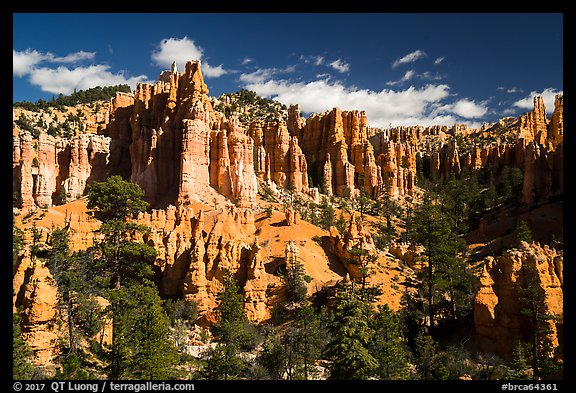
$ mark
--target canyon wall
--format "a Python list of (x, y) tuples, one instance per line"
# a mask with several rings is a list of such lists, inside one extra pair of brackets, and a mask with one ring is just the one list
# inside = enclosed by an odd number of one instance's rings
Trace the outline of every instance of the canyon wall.
[(314, 182), (323, 188), (328, 195), (344, 196), (349, 191), (353, 196), (356, 190), (362, 190), (372, 197), (377, 197), (385, 193), (392, 195), (412, 194), (415, 178), (415, 160), (414, 151), (403, 147), (397, 148), (387, 142), (383, 151), (375, 152), (374, 146), (369, 140), (366, 113), (362, 111), (343, 111), (337, 108), (322, 114), (313, 114), (305, 121), (300, 115), (298, 106), (291, 106), (288, 111), (288, 127), (290, 134), (299, 138), (301, 150), (306, 158), (309, 173)]
[(540, 314), (548, 313), (556, 317), (557, 322), (546, 322), (551, 331), (550, 336), (551, 343), (562, 351), (563, 311), (563, 253), (546, 245), (542, 246), (537, 243), (522, 242), (517, 249), (510, 249), (497, 259), (489, 257), (485, 260), (479, 288), (475, 297), (473, 306), (475, 331), (477, 344), (480, 350), (493, 352), (508, 359), (512, 357), (512, 351), (519, 341), (529, 341), (532, 329), (530, 321), (521, 310), (532, 309), (527, 302), (521, 299), (527, 296), (521, 292), (530, 289), (540, 294), (534, 298), (540, 298), (535, 308)]
[(24, 211), (39, 207), (48, 207), (60, 203), (63, 195), (67, 198), (76, 199), (84, 195), (87, 185), (95, 181), (104, 181), (108, 174), (110, 151), (110, 138), (101, 135), (89, 134), (81, 134), (69, 140), (63, 138), (51, 136), (42, 131), (38, 139), (34, 140), (29, 132), (23, 132), (13, 138), (13, 188), (18, 194), (19, 199), (18, 204)]

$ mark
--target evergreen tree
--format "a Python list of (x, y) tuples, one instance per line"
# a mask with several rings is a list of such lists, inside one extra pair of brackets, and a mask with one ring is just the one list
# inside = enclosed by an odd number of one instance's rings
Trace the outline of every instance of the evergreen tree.
[(532, 374), (535, 379), (555, 377), (561, 372), (561, 367), (555, 359), (555, 350), (550, 336), (553, 331), (551, 325), (557, 321), (557, 317), (551, 314), (547, 311), (546, 298), (546, 294), (539, 281), (539, 277), (535, 265), (524, 267), (523, 284), (518, 287), (519, 298), (525, 307), (520, 312), (526, 316), (529, 322), (530, 330), (530, 340), (528, 348), (530, 349), (530, 365), (532, 369)]
[(418, 379), (427, 380), (442, 379), (443, 372), (439, 359), (438, 345), (430, 335), (423, 330), (418, 335), (415, 340), (414, 351), (414, 359), (416, 366)]
[(20, 311), (13, 314), (13, 341), (12, 364), (12, 369), (13, 379), (18, 380), (31, 380), (34, 372), (31, 362), (32, 351), (30, 348), (22, 338), (21, 334), (20, 321), (21, 323)]
[(430, 332), (434, 329), (437, 314), (447, 315), (451, 319), (455, 319), (466, 314), (474, 291), (475, 278), (465, 262), (457, 254), (462, 245), (453, 230), (449, 219), (431, 197), (426, 195), (422, 205), (415, 211), (413, 229), (413, 240), (424, 246), (427, 266), (421, 271), (417, 272), (417, 277), (422, 284), (419, 289), (420, 294), (425, 300), (423, 304), (426, 310)]
[(342, 234), (346, 233), (347, 227), (347, 222), (344, 217), (343, 212), (341, 212), (338, 219), (334, 224), (334, 225), (338, 230), (340, 234)]
[(103, 327), (102, 312), (97, 302), (94, 298), (94, 289), (91, 285), (92, 281), (88, 270), (89, 262), (89, 254), (81, 251), (72, 254), (69, 244), (70, 229), (67, 221), (63, 228), (53, 229), (50, 236), (50, 244), (46, 264), (57, 283), (58, 291), (58, 308), (62, 310), (65, 316), (64, 321), (66, 328), (67, 337), (63, 337), (61, 361), (62, 369), (58, 369), (58, 377), (65, 379), (90, 379), (92, 374), (87, 370), (88, 364), (81, 343), (92, 338)]
[(128, 222), (131, 216), (146, 209), (149, 205), (143, 199), (144, 193), (137, 184), (125, 181), (119, 176), (113, 176), (102, 182), (95, 182), (88, 189), (88, 207), (94, 210), (103, 222), (98, 231), (104, 235), (102, 240), (90, 249), (94, 259), (89, 269), (96, 275), (95, 283), (101, 286), (111, 305), (109, 309), (112, 317), (112, 341), (110, 352), (109, 376), (114, 379), (127, 378), (164, 379), (170, 375), (169, 369), (175, 361), (174, 349), (170, 343), (168, 335), (169, 322), (161, 305), (156, 288), (151, 286), (152, 266), (157, 254), (154, 248), (144, 243), (130, 240), (130, 234), (136, 232), (146, 232), (148, 228)]
[(58, 368), (54, 377), (54, 379), (82, 380), (93, 379), (95, 378), (86, 370), (87, 359), (84, 359), (83, 353), (79, 352), (69, 352), (65, 357), (62, 365), (62, 369)]
[(112, 343), (114, 355), (110, 366), (110, 379), (167, 379), (173, 375), (173, 368), (177, 359), (175, 349), (169, 338), (169, 329), (170, 323), (162, 307), (162, 302), (155, 288), (145, 284), (136, 284), (110, 291), (111, 309), (114, 315), (115, 328), (113, 333), (117, 336)]
[(77, 266), (71, 265), (73, 261), (69, 247), (69, 227), (67, 222), (64, 227), (60, 229), (54, 229), (51, 234), (51, 249), (47, 264), (58, 285), (58, 302), (60, 307), (64, 308), (66, 315), (66, 320), (68, 335), (68, 350), (75, 353), (78, 339), (76, 337), (75, 319), (74, 309), (76, 305), (75, 297), (75, 290), (79, 283), (76, 276), (77, 270)]
[(188, 339), (188, 331), (193, 329), (198, 313), (198, 307), (196, 302), (179, 299), (169, 299), (163, 302), (163, 307), (170, 321), (170, 324), (173, 330), (171, 334), (174, 343), (180, 352), (184, 352)]
[(24, 246), (23, 238), (23, 234), (22, 230), (21, 230), (14, 225), (13, 226), (13, 267), (15, 267), (18, 261), (18, 259), (20, 255), (20, 253)]
[(364, 215), (370, 210), (373, 205), (372, 199), (371, 198), (365, 190), (361, 189), (360, 194), (356, 200), (355, 203), (356, 210), (360, 213), (360, 217), (362, 221), (364, 219)]
[(139, 283), (152, 277), (151, 265), (156, 257), (155, 249), (143, 243), (127, 240), (124, 235), (130, 232), (146, 232), (148, 228), (128, 222), (127, 219), (136, 213), (144, 211), (150, 205), (142, 199), (144, 194), (141, 188), (135, 183), (125, 181), (118, 175), (110, 177), (105, 182), (96, 182), (89, 186), (87, 207), (95, 210), (103, 222), (98, 231), (104, 235), (104, 239), (93, 248), (97, 255), (94, 269), (100, 272), (101, 279), (109, 280), (110, 287), (119, 289), (125, 279)]
[(87, 205), (88, 209), (95, 209), (98, 215), (103, 221), (118, 220), (122, 221), (133, 215), (146, 210), (149, 204), (143, 200), (145, 194), (138, 184), (125, 181), (118, 175), (114, 175), (101, 182), (95, 182), (88, 186), (88, 201)]
[(262, 350), (258, 354), (256, 359), (257, 363), (264, 367), (271, 379), (279, 380), (283, 379), (286, 369), (287, 356), (286, 355), (286, 349), (282, 341), (282, 336), (277, 329), (273, 329), (267, 336), (262, 346)]
[(247, 368), (247, 364), (236, 352), (234, 347), (226, 344), (218, 343), (215, 348), (211, 348), (206, 351), (205, 352), (202, 357), (205, 363), (203, 369), (197, 374), (201, 379), (214, 380), (221, 380), (236, 379), (242, 376), (245, 372)]
[(296, 374), (297, 378), (307, 380), (312, 376), (316, 375), (317, 371), (314, 362), (319, 359), (323, 349), (323, 331), (320, 318), (310, 303), (306, 303), (297, 311), (292, 332), (293, 336), (293, 342), (295, 342), (295, 354), (297, 359)]
[(203, 378), (212, 379), (226, 379), (240, 377), (247, 368), (247, 364), (239, 355), (240, 348), (250, 346), (250, 324), (245, 313), (243, 296), (239, 293), (239, 289), (232, 271), (226, 271), (222, 279), (223, 287), (217, 298), (219, 302), (216, 312), (216, 322), (212, 328), (214, 339), (219, 342), (218, 346), (206, 354), (205, 360), (206, 364), (200, 374)]
[(519, 245), (521, 241), (526, 241), (524, 242), (530, 243), (533, 241), (533, 237), (532, 232), (527, 222), (523, 220), (521, 220), (515, 229), (517, 242), (517, 245)]
[(217, 297), (218, 303), (216, 310), (216, 322), (211, 329), (216, 340), (225, 343), (230, 343), (239, 347), (246, 343), (246, 336), (245, 327), (247, 318), (244, 307), (244, 300), (242, 295), (239, 291), (234, 275), (231, 271), (226, 271), (222, 279), (223, 288), (219, 293)]
[(532, 349), (530, 343), (522, 342), (517, 342), (513, 350), (513, 356), (511, 366), (510, 378), (517, 380), (525, 380), (529, 379), (534, 378), (532, 367), (532, 358), (531, 360)]
[(509, 176), (508, 178), (511, 185), (512, 192), (512, 196), (513, 200), (517, 202), (521, 193), (523, 185), (524, 180), (524, 176), (523, 172), (520, 168), (516, 167), (512, 167), (509, 172)]
[(489, 174), (488, 187), (483, 193), (483, 198), (482, 200), (484, 209), (490, 209), (494, 208), (497, 204), (498, 200), (498, 195), (495, 184), (493, 172), (489, 169)]
[(290, 301), (299, 302), (305, 299), (307, 294), (307, 283), (306, 278), (310, 278), (305, 275), (304, 267), (300, 261), (296, 260), (297, 261), (291, 261), (289, 266), (287, 268), (286, 272), (283, 276), (283, 280), (286, 286), (286, 299)]
[(361, 277), (361, 286), (360, 293), (362, 297), (366, 289), (367, 278), (372, 272), (370, 268), (370, 265), (377, 261), (377, 255), (367, 250), (363, 249), (359, 247), (355, 247), (351, 249), (350, 248), (349, 252), (351, 256), (346, 262), (350, 264), (358, 266), (358, 272)]
[(498, 187), (498, 192), (501, 197), (505, 202), (512, 198), (513, 192), (512, 188), (512, 184), (510, 180), (510, 166), (504, 166), (500, 173), (500, 181)]
[(327, 198), (324, 196), (320, 205), (321, 214), (320, 225), (324, 230), (329, 230), (330, 226), (334, 225), (335, 217), (335, 211), (333, 207), (329, 204)]
[(373, 335), (373, 331), (370, 327), (371, 304), (361, 300), (354, 290), (353, 285), (343, 287), (339, 292), (333, 323), (330, 329), (332, 338), (327, 348), (327, 353), (332, 361), (329, 368), (330, 372), (329, 379), (342, 379), (359, 380), (368, 379), (374, 376), (378, 368), (378, 362), (371, 353), (369, 348)]
[(447, 177), (445, 183), (441, 189), (440, 196), (442, 203), (442, 210), (450, 220), (453, 228), (456, 233), (461, 234), (466, 233), (469, 229), (469, 221), (472, 195), (468, 191), (468, 184), (461, 179), (458, 181), (452, 171)]
[(377, 373), (378, 378), (383, 380), (400, 379), (407, 379), (409, 376), (407, 369), (410, 359), (408, 350), (403, 335), (398, 316), (386, 305), (378, 305), (378, 310), (371, 322), (372, 328), (374, 332), (370, 345), (371, 353), (378, 362)]

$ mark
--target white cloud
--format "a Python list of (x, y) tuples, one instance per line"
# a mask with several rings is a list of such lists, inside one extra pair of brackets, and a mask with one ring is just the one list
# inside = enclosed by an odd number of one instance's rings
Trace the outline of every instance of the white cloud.
[(255, 92), (260, 95), (271, 97), (287, 105), (299, 103), (304, 113), (321, 113), (336, 107), (346, 110), (366, 110), (370, 125), (378, 127), (388, 127), (388, 125), (411, 125), (454, 124), (457, 119), (452, 116), (431, 115), (431, 111), (444, 99), (449, 96), (449, 87), (445, 85), (428, 85), (418, 89), (413, 87), (400, 91), (385, 89), (378, 91), (346, 87), (338, 81), (318, 80), (306, 83), (302, 82), (292, 82), (284, 80), (267, 80), (260, 78), (257, 82), (247, 83), (244, 87)]
[(409, 53), (401, 58), (395, 60), (391, 68), (395, 68), (400, 65), (403, 64), (414, 62), (417, 60), (426, 56), (425, 52), (421, 50), (416, 50), (416, 51)]
[(32, 72), (35, 67), (41, 63), (45, 62), (54, 63), (75, 63), (84, 60), (90, 60), (94, 59), (96, 52), (88, 52), (82, 51), (71, 53), (62, 57), (55, 57), (51, 52), (43, 53), (29, 48), (22, 52), (13, 50), (13, 75), (21, 77)]
[(442, 63), (445, 59), (445, 57), (439, 57), (435, 59), (433, 63), (434, 65), (438, 65)]
[(547, 88), (541, 92), (532, 91), (528, 96), (515, 102), (514, 102), (513, 106), (524, 109), (532, 110), (534, 106), (534, 97), (539, 96), (543, 97), (546, 108), (546, 113), (553, 113), (554, 107), (555, 95), (559, 94), (563, 94), (563, 90), (557, 90), (553, 88)]
[(215, 67), (211, 66), (207, 63), (202, 63), (201, 65), (203, 72), (203, 76), (204, 76), (208, 78), (216, 78), (228, 73), (229, 73), (229, 71), (224, 69), (222, 64), (219, 64), (221, 65)]
[(197, 46), (194, 42), (186, 36), (180, 39), (178, 38), (166, 38), (161, 41), (157, 49), (152, 52), (151, 57), (155, 65), (169, 69), (174, 61), (179, 70), (184, 70), (186, 62), (193, 60), (201, 60), (202, 71), (204, 76), (208, 78), (217, 77), (229, 73), (229, 71), (224, 69), (222, 65), (214, 67), (203, 61), (203, 49)]
[(453, 113), (463, 118), (467, 119), (480, 118), (485, 115), (488, 111), (488, 109), (484, 103), (477, 103), (473, 101), (466, 99), (461, 99), (453, 103), (442, 107), (439, 109)]
[(241, 74), (239, 78), (242, 82), (255, 84), (264, 82), (266, 79), (270, 78), (273, 74), (277, 72), (277, 68), (266, 68), (262, 69), (259, 69), (253, 72), (249, 73)]
[(386, 85), (393, 86), (401, 84), (412, 79), (416, 74), (417, 73), (413, 70), (408, 70), (402, 78), (396, 81), (392, 81), (386, 82)]
[(61, 65), (56, 68), (48, 64), (72, 64), (87, 60), (94, 60), (96, 53), (84, 51), (73, 52), (65, 56), (56, 56), (50, 52), (44, 53), (31, 49), (27, 49), (21, 52), (13, 50), (13, 75), (20, 77), (28, 76), (30, 84), (38, 86), (43, 91), (56, 94), (71, 94), (75, 89), (79, 90), (91, 88), (98, 86), (109, 86), (121, 84), (129, 84), (133, 90), (137, 83), (148, 80), (145, 75), (130, 77), (125, 76), (124, 72), (112, 73), (109, 65), (95, 65), (71, 67)]
[(26, 51), (20, 52), (13, 50), (13, 75), (21, 77), (29, 73), (33, 68), (35, 66), (40, 63), (45, 59), (45, 55), (35, 50), (29, 49), (24, 50)]
[(329, 66), (341, 73), (344, 73), (349, 71), (350, 69), (350, 65), (344, 62), (340, 59), (338, 59), (334, 61), (330, 63), (329, 62)]
[(524, 90), (517, 87), (508, 88), (501, 86), (500, 86), (496, 88), (498, 89), (496, 90), (506, 91), (506, 93), (520, 93), (524, 91)]
[(437, 74), (433, 75), (428, 71), (425, 72), (417, 75), (419, 78), (427, 80), (440, 80), (443, 78), (442, 76)]
[(296, 67), (293, 65), (281, 69), (279, 68), (266, 68), (258, 69), (254, 72), (241, 74), (239, 78), (241, 82), (255, 84), (261, 83), (269, 79), (273, 76), (278, 74), (289, 73), (294, 72)]
[(316, 66), (324, 65), (325, 61), (325, 57), (318, 55), (314, 55), (308, 56), (302, 55), (301, 54), (300, 59), (301, 60), (308, 64), (311, 63)]
[(153, 50), (151, 57), (155, 65), (168, 68), (176, 61), (176, 65), (179, 69), (183, 70), (187, 61), (194, 60), (201, 60), (203, 53), (202, 48), (197, 47), (194, 42), (185, 36), (183, 39), (171, 38), (163, 39), (160, 43), (157, 50)]
[(253, 59), (249, 58), (250, 57), (245, 57), (241, 63), (241, 65), (245, 65), (250, 63), (253, 62)]
[(65, 66), (60, 66), (56, 69), (52, 68), (42, 67), (34, 69), (30, 74), (30, 81), (33, 85), (37, 85), (44, 91), (56, 94), (71, 94), (75, 89), (79, 90), (91, 88), (97, 86), (109, 86), (121, 84), (129, 84), (133, 90), (137, 82), (145, 82), (148, 78), (144, 75), (133, 77), (127, 77), (121, 72), (115, 74), (109, 71), (110, 66), (104, 65), (92, 65), (85, 67), (78, 67), (71, 69)]
[(443, 76), (437, 75), (432, 75), (429, 71), (419, 74), (412, 70), (408, 70), (401, 79), (396, 81), (392, 81), (386, 82), (386, 85), (393, 86), (399, 85), (405, 82), (412, 80), (416, 78), (424, 80), (441, 80)]
[(53, 57), (49, 54), (51, 56), (49, 60), (50, 62), (59, 63), (75, 63), (79, 61), (86, 60), (93, 60), (95, 56), (96, 52), (92, 52), (78, 51), (80, 52), (71, 53), (63, 57)]

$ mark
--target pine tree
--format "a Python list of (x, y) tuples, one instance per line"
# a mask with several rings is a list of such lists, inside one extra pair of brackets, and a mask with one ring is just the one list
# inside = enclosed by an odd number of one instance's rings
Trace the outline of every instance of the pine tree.
[(111, 348), (113, 353), (109, 375), (110, 379), (167, 379), (173, 375), (173, 368), (177, 359), (175, 349), (169, 338), (169, 321), (162, 307), (160, 298), (155, 288), (145, 284), (135, 284), (115, 290), (110, 291), (109, 296), (111, 312), (114, 316), (114, 337)]
[(69, 247), (69, 227), (67, 223), (63, 228), (53, 230), (51, 234), (51, 251), (47, 262), (47, 266), (50, 270), (58, 285), (58, 299), (59, 306), (64, 308), (66, 313), (66, 320), (68, 335), (68, 348), (70, 352), (75, 352), (77, 344), (75, 322), (75, 316), (74, 309), (76, 305), (75, 296), (75, 290), (79, 283), (76, 278), (77, 266), (73, 266), (73, 261)]
[(21, 335), (20, 321), (21, 323), (20, 311), (13, 314), (13, 341), (12, 364), (13, 380), (31, 380), (34, 372), (31, 362), (32, 351), (30, 348), (22, 338)]
[(341, 212), (338, 219), (334, 224), (334, 225), (338, 230), (340, 234), (342, 234), (346, 233), (347, 227), (347, 222), (345, 218), (344, 217), (343, 212)]
[(286, 272), (283, 276), (283, 280), (286, 286), (286, 299), (290, 301), (299, 302), (305, 299), (307, 294), (307, 285), (304, 267), (300, 261), (296, 260), (297, 261), (291, 261), (290, 265), (287, 268)]
[(14, 225), (13, 226), (13, 244), (12, 242), (13, 248), (13, 267), (15, 267), (18, 261), (18, 259), (20, 255), (20, 253), (24, 246), (23, 238), (23, 234), (22, 230), (21, 230)]
[(553, 331), (550, 325), (556, 322), (558, 318), (548, 312), (546, 302), (546, 294), (539, 281), (539, 277), (535, 266), (525, 266), (522, 285), (518, 287), (519, 298), (524, 307), (520, 312), (526, 316), (529, 322), (530, 330), (530, 340), (529, 344), (530, 352), (530, 365), (532, 369), (532, 374), (535, 379), (554, 377), (562, 370), (555, 358), (554, 348), (550, 336)]
[(378, 362), (371, 353), (369, 348), (373, 335), (373, 331), (370, 327), (371, 304), (361, 300), (354, 290), (353, 286), (346, 286), (339, 291), (333, 323), (330, 329), (332, 338), (327, 348), (327, 353), (332, 361), (329, 368), (330, 372), (329, 379), (342, 379), (359, 380), (368, 379), (374, 376), (378, 367)]
[(142, 189), (135, 183), (125, 181), (119, 176), (113, 176), (102, 182), (96, 182), (89, 186), (88, 193), (88, 208), (93, 209), (103, 222), (98, 231), (104, 235), (104, 239), (91, 249), (96, 252), (96, 262), (93, 268), (98, 271), (101, 278), (108, 280), (111, 288), (119, 289), (125, 279), (139, 284), (152, 276), (151, 265), (157, 256), (155, 249), (143, 243), (127, 240), (124, 235), (129, 232), (139, 232), (144, 233), (150, 229), (143, 226), (128, 222), (127, 219), (139, 212), (144, 211), (150, 205), (142, 199), (144, 195)]
[(356, 208), (357, 211), (360, 212), (360, 217), (363, 221), (364, 215), (369, 211), (373, 204), (372, 200), (368, 194), (367, 192), (362, 189), (360, 190), (360, 194), (358, 197), (355, 202)]
[(245, 313), (243, 296), (239, 293), (239, 289), (235, 279), (234, 274), (230, 271), (226, 271), (222, 280), (223, 288), (219, 293), (217, 298), (219, 302), (216, 312), (216, 322), (212, 328), (214, 339), (220, 343), (215, 349), (208, 352), (205, 358), (206, 363), (200, 374), (203, 378), (214, 379), (224, 379), (235, 378), (241, 376), (247, 368), (247, 364), (239, 355), (240, 348), (247, 346), (250, 342), (250, 324)]
[(311, 304), (306, 303), (297, 311), (293, 325), (293, 340), (296, 344), (295, 349), (295, 353), (297, 358), (296, 377), (308, 380), (311, 376), (316, 375), (317, 371), (314, 363), (321, 355), (323, 348), (322, 328), (320, 319)]
[[(102, 240), (90, 249), (94, 259), (89, 269), (96, 274), (95, 283), (99, 285), (111, 304), (110, 309), (112, 320), (112, 341), (110, 352), (109, 376), (114, 379), (135, 377), (151, 379), (162, 379), (169, 375), (169, 369), (175, 360), (173, 349), (168, 338), (168, 329), (169, 323), (162, 308), (156, 289), (151, 286), (152, 266), (157, 254), (155, 249), (145, 243), (132, 241), (124, 235), (130, 232), (146, 232), (148, 228), (128, 222), (129, 218), (148, 207), (148, 203), (143, 200), (144, 194), (141, 188), (135, 183), (125, 181), (119, 176), (112, 176), (101, 182), (96, 182), (88, 187), (88, 205), (103, 222), (98, 231), (104, 235)], [(138, 360), (131, 357), (137, 356)]]
[(526, 241), (524, 242), (530, 243), (533, 241), (533, 237), (532, 232), (528, 224), (525, 220), (521, 220), (515, 229), (517, 242), (518, 246), (521, 241)]
[(244, 374), (247, 368), (247, 364), (236, 352), (234, 347), (226, 344), (218, 343), (215, 348), (210, 348), (204, 353), (202, 357), (205, 363), (203, 369), (198, 373), (199, 379), (216, 380), (221, 380), (236, 379)]
[(426, 195), (422, 204), (414, 214), (413, 233), (413, 240), (424, 246), (427, 266), (421, 271), (417, 272), (417, 277), (423, 283), (419, 290), (420, 294), (425, 300), (423, 304), (426, 309), (430, 333), (434, 329), (436, 316), (440, 313), (447, 315), (452, 319), (465, 315), (474, 292), (475, 279), (464, 260), (456, 255), (462, 246), (453, 229), (450, 220), (441, 210), (438, 204), (434, 202), (430, 196)]
[(277, 329), (273, 329), (268, 334), (262, 346), (262, 350), (258, 354), (256, 360), (258, 364), (264, 367), (271, 379), (279, 380), (283, 379), (286, 369), (287, 358), (286, 353), (286, 349), (282, 341), (282, 335)]
[(409, 377), (407, 370), (410, 358), (398, 317), (387, 305), (378, 305), (378, 311), (371, 321), (372, 329), (375, 331), (370, 344), (371, 351), (374, 357), (378, 362), (377, 374), (379, 379), (387, 380), (394, 379), (405, 379)]
[(489, 168), (489, 175), (488, 188), (484, 191), (483, 196), (483, 205), (485, 209), (490, 209), (494, 208), (497, 204), (498, 199), (498, 195), (495, 184), (494, 179), (493, 173)]
[(95, 182), (88, 186), (88, 201), (87, 205), (88, 209), (95, 209), (98, 216), (104, 221), (108, 221), (113, 219), (123, 221), (127, 218), (133, 215), (146, 210), (149, 205), (144, 199), (144, 193), (138, 184), (125, 181), (119, 175), (114, 175), (101, 182)]
[(321, 214), (320, 225), (323, 229), (328, 230), (330, 226), (334, 225), (335, 217), (335, 211), (333, 207), (329, 204), (327, 198), (324, 196), (320, 205)]
[(377, 255), (367, 250), (363, 249), (359, 247), (355, 247), (351, 249), (350, 248), (349, 252), (351, 256), (346, 262), (350, 264), (358, 266), (358, 272), (361, 277), (361, 286), (360, 290), (361, 295), (365, 293), (367, 281), (368, 276), (373, 272), (370, 267), (377, 259)]
[(438, 371), (439, 367), (438, 352), (438, 345), (430, 335), (424, 331), (421, 331), (415, 339), (414, 354), (414, 360), (417, 370), (418, 378), (424, 380), (439, 379), (439, 375)]

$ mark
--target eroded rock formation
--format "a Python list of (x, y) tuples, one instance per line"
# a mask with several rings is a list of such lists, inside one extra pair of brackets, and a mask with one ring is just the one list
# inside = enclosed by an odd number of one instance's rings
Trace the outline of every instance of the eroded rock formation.
[(563, 306), (563, 254), (552, 248), (534, 243), (521, 242), (519, 248), (509, 250), (496, 260), (491, 257), (486, 258), (480, 280), (480, 286), (474, 300), (474, 322), (477, 341), (482, 350), (497, 353), (510, 359), (513, 350), (519, 341), (530, 341), (531, 324), (522, 311), (530, 307), (522, 298), (522, 291), (530, 288), (543, 291), (544, 297), (539, 311), (558, 317), (558, 321), (548, 323), (552, 332), (550, 337), (554, 346), (562, 346)]
[(556, 95), (555, 98), (554, 111), (550, 123), (550, 130), (548, 134), (549, 139), (553, 145), (553, 146), (557, 146), (558, 144), (562, 143), (563, 139), (563, 95)]
[(367, 119), (364, 111), (343, 111), (337, 108), (319, 115), (315, 113), (309, 117), (304, 124), (300, 116), (298, 107), (294, 106), (289, 109), (289, 130), (291, 134), (300, 138), (300, 146), (305, 157), (311, 176), (319, 185), (323, 184), (327, 191), (343, 197), (348, 191), (353, 195), (356, 188), (365, 189), (371, 196), (375, 196), (381, 191), (383, 184), (380, 172), (377, 167), (374, 151), (367, 137)]
[(458, 152), (457, 144), (455, 139), (451, 139), (449, 143), (442, 145), (438, 151), (432, 154), (430, 168), (431, 174), (436, 175), (440, 173), (453, 173), (457, 174), (461, 172), (461, 167)]
[(268, 286), (267, 274), (264, 267), (264, 260), (262, 247), (258, 242), (258, 238), (256, 238), (252, 247), (249, 262), (246, 282), (244, 286), (245, 302), (245, 307), (248, 318), (252, 321), (258, 322), (266, 319), (269, 315), (267, 304), (267, 297), (266, 293)]
[(50, 364), (59, 353), (59, 334), (56, 323), (58, 298), (57, 293), (58, 288), (49, 270), (41, 260), (32, 258), (27, 247), (14, 272), (13, 279), (14, 297), (13, 301), (14, 313), (19, 306), (23, 308), (21, 327), (23, 339), (28, 343), (33, 352), (33, 365), (38, 366), (45, 366)]
[(546, 110), (543, 97), (537, 95), (534, 99), (534, 111), (526, 113), (519, 118), (519, 132), (520, 130), (519, 138), (523, 138), (530, 142), (530, 141), (534, 141), (539, 144), (545, 144), (548, 136), (547, 128), (548, 122), (546, 115)]
[(48, 207), (61, 202), (62, 194), (69, 198), (79, 198), (85, 194), (87, 185), (95, 181), (103, 181), (108, 174), (110, 138), (101, 135), (89, 134), (81, 134), (69, 140), (58, 137), (53, 137), (41, 131), (38, 140), (33, 139), (31, 133), (23, 132), (13, 138), (13, 188), (19, 192), (19, 205), (24, 211), (37, 207)]
[(416, 149), (410, 145), (403, 143), (397, 143), (389, 141), (381, 145), (382, 153), (379, 153), (378, 160), (381, 170), (385, 193), (391, 196), (404, 195), (412, 195), (415, 187), (416, 167)]
[(423, 246), (411, 243), (397, 243), (393, 241), (389, 247), (389, 253), (398, 258), (412, 268), (414, 266), (415, 258), (423, 254), (425, 250)]
[(286, 125), (283, 121), (270, 121), (268, 122), (256, 121), (249, 126), (248, 134), (252, 137), (257, 152), (258, 172), (262, 180), (272, 180), (279, 186), (283, 188), (292, 188), (297, 192), (307, 192), (309, 186), (308, 181), (307, 164), (306, 159), (299, 145), (298, 136), (291, 136)]
[(359, 269), (361, 265), (350, 262), (359, 258), (351, 253), (351, 250), (363, 250), (369, 254), (375, 252), (376, 248), (372, 237), (364, 225), (361, 219), (358, 219), (352, 214), (349, 221), (348, 228), (345, 234), (342, 236), (334, 226), (330, 227), (330, 240), (332, 245), (332, 249), (334, 253), (342, 262), (352, 277), (356, 280), (360, 280), (361, 276)]

